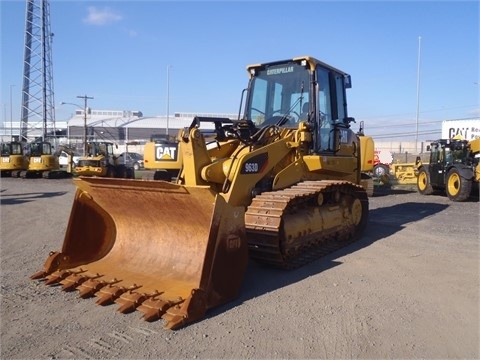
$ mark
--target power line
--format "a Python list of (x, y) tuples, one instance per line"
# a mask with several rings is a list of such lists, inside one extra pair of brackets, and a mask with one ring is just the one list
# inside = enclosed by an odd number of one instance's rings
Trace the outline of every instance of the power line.
[[(401, 113), (381, 115), (369, 117), (362, 117), (362, 120), (366, 121), (383, 120), (387, 118), (398, 117), (410, 117), (414, 116), (414, 114), (410, 112), (406, 113)], [(478, 104), (473, 104), (475, 105), (466, 105), (451, 107), (447, 107), (449, 108), (444, 107), (439, 109), (435, 109), (427, 110), (420, 111), (421, 116), (422, 115), (430, 113), (446, 111), (471, 108), (476, 109), (478, 108)], [(455, 119), (450, 119), (450, 118), (447, 120), (457, 120)]]
[[(390, 123), (376, 124), (368, 125), (368, 121), (366, 124), (368, 129), (379, 129), (388, 128), (388, 129), (396, 127), (403, 127), (414, 126), (415, 124), (414, 122), (402, 123)], [(424, 127), (428, 125), (440, 125), (446, 120), (433, 120), (431, 121), (427, 121), (423, 122), (422, 121), (420, 125)], [(480, 119), (480, 117), (478, 117), (474, 116), (474, 117), (463, 118), (449, 119), (447, 120), (452, 121), (468, 120), (475, 119)]]
[[(373, 137), (371, 138), (380, 139), (394, 138), (403, 137), (411, 137), (415, 136), (417, 132), (416, 131), (412, 131), (410, 132), (395, 133), (383, 134), (377, 134), (379, 135), (373, 134), (369, 134), (367, 135)], [(418, 131), (418, 135), (428, 135), (441, 134), (441, 130), (427, 130), (423, 131)]]

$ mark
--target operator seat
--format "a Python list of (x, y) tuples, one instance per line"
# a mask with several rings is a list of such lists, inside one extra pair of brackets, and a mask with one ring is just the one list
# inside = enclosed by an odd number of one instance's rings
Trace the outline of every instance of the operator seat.
[(300, 114), (299, 121), (301, 121), (308, 120), (309, 110), (309, 102), (305, 102), (302, 107), (302, 113)]

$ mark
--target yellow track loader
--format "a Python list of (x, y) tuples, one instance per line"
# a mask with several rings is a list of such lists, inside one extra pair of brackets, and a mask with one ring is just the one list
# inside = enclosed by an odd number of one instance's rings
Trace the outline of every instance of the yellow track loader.
[[(242, 284), (249, 257), (263, 263), (286, 269), (299, 267), (357, 239), (366, 226), (368, 214), (368, 196), (362, 182), (361, 169), (373, 165), (373, 142), (367, 137), (352, 131), (351, 124), (355, 120), (347, 115), (346, 89), (350, 87), (350, 75), (313, 58), (307, 56), (286, 60), (248, 66), (249, 84), (241, 99), (245, 101), (244, 114), (237, 119), (196, 117), (178, 136), (184, 166), (175, 182), (83, 177), (74, 179), (77, 189), (61, 251), (50, 253), (42, 270), (31, 276), (48, 284), (61, 284), (65, 291), (78, 290), (81, 297), (97, 297), (97, 303), (102, 305), (117, 303), (122, 314), (139, 310), (147, 321), (165, 319), (167, 329), (176, 329), (202, 318), (208, 310), (230, 301), (236, 297)], [(207, 124), (214, 126), (215, 142), (208, 143), (201, 129)], [(369, 144), (366, 151), (361, 144)]]

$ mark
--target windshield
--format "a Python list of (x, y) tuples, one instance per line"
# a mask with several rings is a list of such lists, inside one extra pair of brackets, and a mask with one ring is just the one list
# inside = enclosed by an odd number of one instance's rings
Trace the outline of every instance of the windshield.
[(468, 153), (468, 150), (466, 146), (453, 146), (453, 148), (450, 148), (446, 147), (445, 150), (445, 154), (446, 162), (449, 163), (463, 163), (467, 157)]
[(102, 142), (92, 142), (87, 144), (87, 156), (108, 156), (112, 154), (113, 154), (113, 145), (112, 143)]
[(19, 143), (12, 143), (11, 146), (12, 155), (21, 155), (23, 154), (22, 145)]
[(1, 146), (1, 156), (7, 156), (11, 155), (11, 148), (10, 144), (6, 143), (2, 143)]
[(51, 155), (52, 153), (51, 149), (51, 145), (48, 143), (32, 143), (30, 146), (30, 155), (32, 156)]
[(292, 125), (292, 123), (307, 119), (308, 107), (309, 71), (304, 67), (293, 62), (284, 64), (272, 66), (257, 70), (255, 77), (252, 80), (245, 116), (257, 125), (275, 124), (285, 119), (285, 125)]

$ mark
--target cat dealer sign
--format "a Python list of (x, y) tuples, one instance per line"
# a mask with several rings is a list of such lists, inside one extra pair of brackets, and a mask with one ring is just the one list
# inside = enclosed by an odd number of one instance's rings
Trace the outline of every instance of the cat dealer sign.
[(480, 118), (475, 119), (455, 120), (446, 120), (442, 122), (442, 139), (451, 139), (456, 136), (462, 137), (464, 139), (469, 141), (480, 138)]

